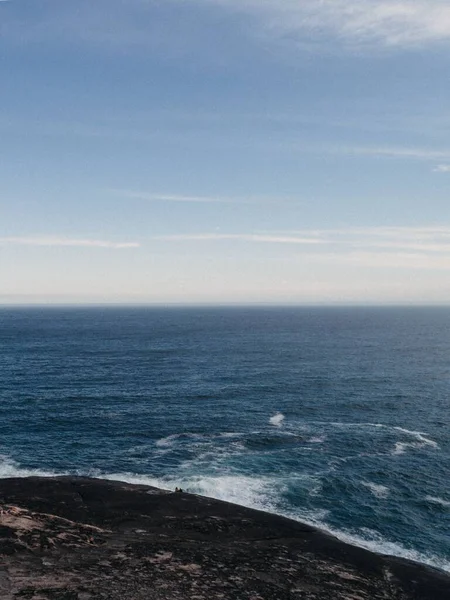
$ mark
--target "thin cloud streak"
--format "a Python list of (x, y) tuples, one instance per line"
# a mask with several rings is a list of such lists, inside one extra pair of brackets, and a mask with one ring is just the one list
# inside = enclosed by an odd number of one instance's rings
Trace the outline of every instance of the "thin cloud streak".
[[(68, 122), (48, 121), (9, 117), (2, 117), (0, 121), (0, 129), (13, 133), (23, 135), (32, 133), (38, 136), (48, 137), (100, 139), (114, 139), (138, 141), (148, 143), (163, 142), (191, 148), (201, 143), (202, 147), (211, 146), (211, 151), (216, 148), (217, 142), (213, 137), (194, 135), (181, 129), (173, 129), (173, 119), (169, 125), (169, 118), (164, 133), (154, 131), (152, 125), (145, 121), (132, 121), (127, 128), (120, 119), (117, 124), (113, 119), (99, 124), (78, 121)], [(246, 141), (248, 147), (260, 151), (297, 153), (309, 155), (339, 155), (380, 159), (402, 159), (416, 161), (443, 161), (431, 170), (441, 173), (450, 171), (450, 148), (426, 148), (414, 146), (401, 146), (353, 145), (343, 141), (340, 145), (332, 144), (331, 139), (301, 143), (288, 136), (283, 141), (266, 135), (261, 127), (261, 137), (251, 138)], [(269, 198), (206, 196), (192, 194), (177, 194), (148, 192), (130, 189), (122, 189), (110, 188), (108, 192), (132, 198), (154, 201), (181, 202), (239, 203), (274, 202)], [(215, 118), (222, 121), (229, 120), (228, 135), (221, 138), (221, 147), (234, 150), (237, 146), (242, 147), (242, 142), (231, 125), (238, 118), (244, 122), (253, 119), (269, 122), (278, 118), (267, 115), (242, 115), (238, 117), (225, 113), (216, 113)], [(367, 127), (367, 121), (341, 122), (340, 127), (351, 134), (352, 130)], [(317, 123), (322, 125), (337, 126), (333, 120), (315, 118)], [(411, 131), (411, 124), (406, 120), (402, 126), (402, 131)], [(427, 131), (431, 129), (445, 129), (446, 123), (435, 126), (428, 126)], [(202, 116), (192, 113), (191, 118), (198, 121), (202, 121)], [(306, 116), (302, 120), (309, 123), (313, 122), (314, 118)], [(387, 124), (382, 128), (392, 130), (392, 124)], [(290, 120), (291, 116), (282, 116), (278, 119)], [(205, 117), (206, 122), (214, 117), (210, 114)], [(190, 115), (186, 113), (185, 118), (189, 119)], [(289, 201), (288, 197), (282, 201)]]
[(241, 196), (232, 197), (222, 196), (212, 196), (190, 195), (171, 194), (163, 193), (145, 192), (123, 189), (110, 188), (105, 191), (126, 198), (141, 200), (152, 202), (187, 203), (201, 203), (224, 204), (263, 204), (284, 203), (291, 202), (293, 198), (273, 198), (263, 197)]
[(383, 270), (399, 269), (416, 270), (450, 270), (450, 254), (441, 256), (418, 253), (396, 252), (369, 252), (351, 252), (344, 254), (338, 254), (308, 255), (308, 257), (303, 257), (315, 262), (325, 263), (329, 265), (352, 265), (367, 268), (377, 268)]
[(190, 203), (211, 203), (232, 202), (236, 202), (236, 200), (226, 198), (202, 196), (188, 195), (161, 194), (140, 192), (131, 190), (115, 189), (109, 189), (108, 191), (117, 195), (133, 199), (137, 199), (158, 202)]
[(339, 154), (349, 154), (370, 156), (392, 158), (406, 158), (422, 160), (450, 159), (450, 150), (438, 150), (413, 147), (375, 147), (365, 146), (343, 146), (335, 148), (330, 147), (327, 152)]
[(281, 236), (277, 236), (266, 234), (258, 234), (206, 233), (201, 234), (188, 234), (160, 236), (154, 239), (165, 241), (220, 241), (225, 240), (261, 243), (290, 244), (310, 245), (327, 243), (325, 241), (311, 237)]
[(402, 242), (408, 243), (422, 241), (438, 241), (443, 239), (450, 241), (450, 226), (426, 226), (420, 227), (396, 226), (373, 226), (371, 227), (353, 227), (334, 229), (299, 230), (278, 232), (279, 234), (294, 235), (313, 235), (324, 238), (330, 241), (350, 241), (355, 238), (361, 238), (367, 245), (372, 237), (374, 239), (373, 243), (379, 243), (379, 238), (385, 238), (389, 241)]
[(308, 251), (301, 254), (303, 259), (325, 262), (334, 262), (356, 264), (363, 262), (366, 266), (444, 269), (450, 269), (450, 227), (384, 227), (350, 228), (323, 230), (305, 230), (275, 234), (261, 233), (221, 233), (215, 232), (194, 234), (161, 236), (155, 239), (168, 242), (203, 242), (238, 241), (249, 243), (307, 246), (319, 246), (321, 251), (312, 254)]
[(293, 234), (303, 235), (307, 233), (311, 235), (340, 235), (383, 236), (404, 237), (408, 238), (420, 236), (450, 236), (450, 226), (357, 226), (353, 227), (308, 229), (288, 230), (278, 231), (278, 233)]
[(141, 247), (138, 242), (116, 242), (101, 240), (86, 239), (80, 238), (46, 237), (0, 237), (0, 246), (10, 245), (48, 247), (72, 247), (95, 248), (125, 249)]

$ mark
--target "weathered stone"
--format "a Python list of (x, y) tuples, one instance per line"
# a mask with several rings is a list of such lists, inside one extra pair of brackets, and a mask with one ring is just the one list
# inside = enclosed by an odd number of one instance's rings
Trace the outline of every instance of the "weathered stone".
[(327, 534), (307, 525), (281, 517), (190, 494), (169, 492), (150, 487), (88, 478), (61, 477), (10, 479), (0, 480), (0, 600), (11, 600), (265, 600), (448, 600), (450, 596), (450, 575), (406, 560), (380, 555), (346, 544)]

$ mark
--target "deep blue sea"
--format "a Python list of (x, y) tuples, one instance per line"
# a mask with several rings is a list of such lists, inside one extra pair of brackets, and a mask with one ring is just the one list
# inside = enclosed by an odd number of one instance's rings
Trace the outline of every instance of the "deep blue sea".
[(450, 571), (450, 308), (48, 308), (0, 308), (0, 477), (63, 474), (83, 474), (190, 491), (293, 517), (316, 525), (358, 545), (383, 552), (415, 559)]

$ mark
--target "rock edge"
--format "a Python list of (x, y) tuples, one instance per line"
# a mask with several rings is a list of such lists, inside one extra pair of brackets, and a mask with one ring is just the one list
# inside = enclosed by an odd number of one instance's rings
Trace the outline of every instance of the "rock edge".
[(0, 479), (0, 600), (11, 600), (314, 600), (448, 600), (450, 596), (450, 575), (411, 561), (377, 554), (345, 543), (313, 527), (285, 518), (208, 498), (185, 493), (175, 493), (147, 486), (79, 477), (30, 478)]

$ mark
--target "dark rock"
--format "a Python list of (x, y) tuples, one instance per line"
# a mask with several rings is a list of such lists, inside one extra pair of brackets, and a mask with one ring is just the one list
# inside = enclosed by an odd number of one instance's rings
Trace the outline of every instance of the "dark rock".
[(62, 477), (0, 480), (0, 600), (273, 600), (448, 600), (450, 596), (450, 575), (413, 562), (372, 553), (344, 543), (310, 526), (277, 516), (190, 494), (169, 492), (150, 487), (87, 478)]

